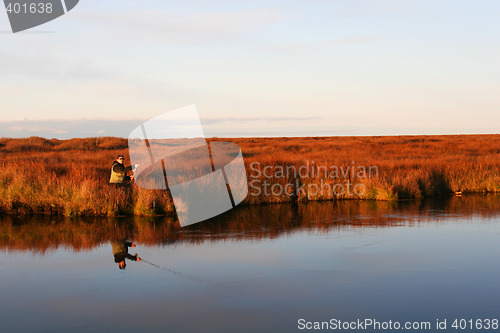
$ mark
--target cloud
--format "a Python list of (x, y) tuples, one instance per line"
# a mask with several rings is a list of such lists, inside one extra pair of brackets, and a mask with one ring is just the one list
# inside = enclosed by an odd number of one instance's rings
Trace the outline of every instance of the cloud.
[(350, 44), (367, 43), (375, 41), (380, 39), (377, 37), (372, 36), (370, 37), (355, 37), (336, 39), (327, 41), (317, 44), (327, 45), (346, 44)]
[[(498, 128), (486, 128), (468, 127), (458, 128), (426, 127), (380, 127), (375, 125), (371, 126), (333, 125), (326, 122), (321, 118), (305, 117), (294, 118), (290, 117), (278, 117), (256, 118), (208, 118), (202, 119), (202, 124), (206, 129), (205, 134), (209, 137), (246, 137), (307, 136), (386, 135), (477, 134), (498, 134)], [(0, 122), (0, 137), (19, 138), (34, 136), (49, 138), (64, 139), (107, 136), (127, 138), (131, 131), (144, 122), (146, 119), (127, 119), (123, 120), (101, 119), (79, 119), (77, 120), (24, 120), (5, 122)], [(308, 125), (303, 122), (318, 120)]]
[(202, 118), (201, 123), (208, 126), (212, 125), (216, 125), (230, 123), (236, 123), (238, 124), (254, 122), (267, 123), (298, 122), (308, 121), (315, 120), (320, 120), (320, 117), (255, 117), (251, 118), (245, 117), (234, 117), (230, 118), (226, 117), (219, 118)]
[(0, 50), (0, 70), (3, 77), (19, 77), (21, 76), (44, 80), (50, 80), (56, 82), (62, 80), (76, 82), (85, 82), (97, 80), (103, 80), (110, 77), (120, 77), (120, 71), (114, 70), (96, 65), (87, 60), (73, 59), (56, 55), (50, 55), (42, 53), (15, 52), (15, 53)]
[[(34, 136), (49, 138), (65, 139), (76, 138), (109, 136), (126, 138), (132, 130), (148, 119), (126, 119), (122, 120), (104, 119), (50, 120), (24, 120), (0, 122), (0, 137), (18, 138)], [(243, 129), (248, 129), (248, 126), (240, 126), (249, 123), (256, 123), (252, 125), (254, 135), (258, 135), (262, 126), (276, 125), (271, 127), (277, 128), (285, 122), (290, 123), (302, 124), (303, 122), (317, 120), (322, 118), (308, 117), (262, 117), (246, 118), (242, 117), (222, 118), (205, 118), (201, 119), (202, 126), (210, 127), (209, 132), (215, 136), (227, 132), (223, 125), (231, 124), (230, 129), (237, 131), (243, 131)]]
[(48, 138), (67, 139), (73, 138), (96, 137), (105, 136), (128, 137), (128, 134), (144, 120), (113, 120), (91, 119), (80, 119), (78, 120), (27, 120), (0, 122), (0, 137), (18, 138), (36, 136)]
[(266, 48), (267, 52), (268, 51), (280, 53), (298, 53), (312, 51), (317, 51), (320, 49), (338, 45), (359, 44), (371, 43), (380, 39), (379, 37), (371, 36), (357, 36), (351, 37), (335, 39), (325, 41), (310, 43), (294, 43), (278, 45)]
[(97, 12), (80, 12), (74, 17), (93, 26), (98, 26), (104, 30), (119, 31), (122, 36), (144, 39), (158, 38), (163, 42), (169, 41), (181, 43), (233, 39), (244, 33), (251, 31), (265, 25), (271, 24), (282, 20), (283, 16), (272, 10), (257, 10), (235, 11), (215, 12), (205, 11), (181, 15), (163, 10), (152, 11), (146, 10), (133, 10), (135, 11)]

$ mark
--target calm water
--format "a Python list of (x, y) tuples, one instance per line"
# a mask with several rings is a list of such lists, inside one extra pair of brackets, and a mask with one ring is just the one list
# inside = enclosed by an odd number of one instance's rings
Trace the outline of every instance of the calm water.
[[(500, 196), (457, 197), (442, 201), (388, 203), (354, 202), (310, 204), (302, 206), (272, 206), (240, 208), (208, 222), (181, 229), (170, 219), (54, 220), (47, 218), (0, 218), (0, 332), (150, 332), (298, 332), (298, 320), (325, 321), (335, 318), (344, 321), (368, 318), (397, 321), (429, 321), (434, 324), (437, 319), (500, 318)], [(136, 252), (143, 262), (125, 259), (127, 269), (121, 270), (115, 260), (114, 249), (125, 241), (134, 241), (137, 247), (128, 249), (131, 258)]]

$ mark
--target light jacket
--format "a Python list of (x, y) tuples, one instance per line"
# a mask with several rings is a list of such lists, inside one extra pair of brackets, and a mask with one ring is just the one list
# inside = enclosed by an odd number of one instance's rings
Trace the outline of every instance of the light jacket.
[(111, 171), (110, 183), (117, 184), (122, 184), (126, 183), (130, 181), (130, 177), (127, 176), (127, 173), (132, 170), (132, 166), (126, 167), (122, 164), (116, 161), (114, 161)]

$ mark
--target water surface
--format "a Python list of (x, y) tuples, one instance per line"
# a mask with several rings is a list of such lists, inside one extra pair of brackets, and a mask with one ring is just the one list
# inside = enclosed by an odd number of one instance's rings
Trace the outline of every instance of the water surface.
[[(499, 318), (500, 298), (499, 276), (500, 196), (474, 196), (422, 202), (383, 203), (360, 201), (313, 203), (299, 206), (281, 205), (240, 208), (206, 222), (181, 229), (172, 218), (62, 220), (46, 217), (0, 217), (0, 323), (2, 332), (113, 332), (117, 331), (164, 332), (298, 332), (297, 324), (300, 317), (309, 321), (327, 321), (334, 318), (344, 321), (368, 318), (380, 320), (407, 321), (465, 318)], [(144, 260), (139, 262), (125, 259), (127, 269), (121, 270), (115, 260), (112, 243), (132, 241), (138, 246), (127, 249), (131, 257), (136, 253)]]

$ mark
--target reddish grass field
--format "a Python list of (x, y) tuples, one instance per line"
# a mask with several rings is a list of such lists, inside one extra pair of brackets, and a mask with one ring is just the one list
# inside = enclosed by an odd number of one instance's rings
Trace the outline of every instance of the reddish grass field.
[[(331, 137), (305, 138), (258, 138), (212, 139), (208, 141), (229, 141), (240, 145), (244, 156), (248, 180), (251, 184), (250, 193), (244, 203), (251, 204), (351, 199), (388, 200), (415, 199), (425, 197), (452, 195), (456, 192), (468, 193), (500, 192), (500, 135), (460, 135), (453, 136)], [(160, 215), (174, 215), (175, 211), (168, 191), (141, 189), (134, 185), (124, 189), (108, 185), (111, 165), (119, 152), (127, 156), (127, 140), (118, 138), (96, 138), (65, 140), (49, 140), (35, 137), (24, 139), (0, 139), (0, 211), (7, 213), (34, 213), (73, 216)], [(327, 185), (343, 184), (347, 182), (365, 190), (361, 193), (334, 193), (316, 190)], [(263, 181), (268, 183), (268, 189), (286, 188), (288, 192), (263, 193)], [(370, 177), (358, 173), (360, 167), (374, 168)], [(279, 170), (299, 170), (303, 166), (302, 173), (279, 174)], [(329, 173), (335, 170), (356, 170), (356, 173)], [(328, 173), (316, 172), (313, 166), (326, 168)]]

